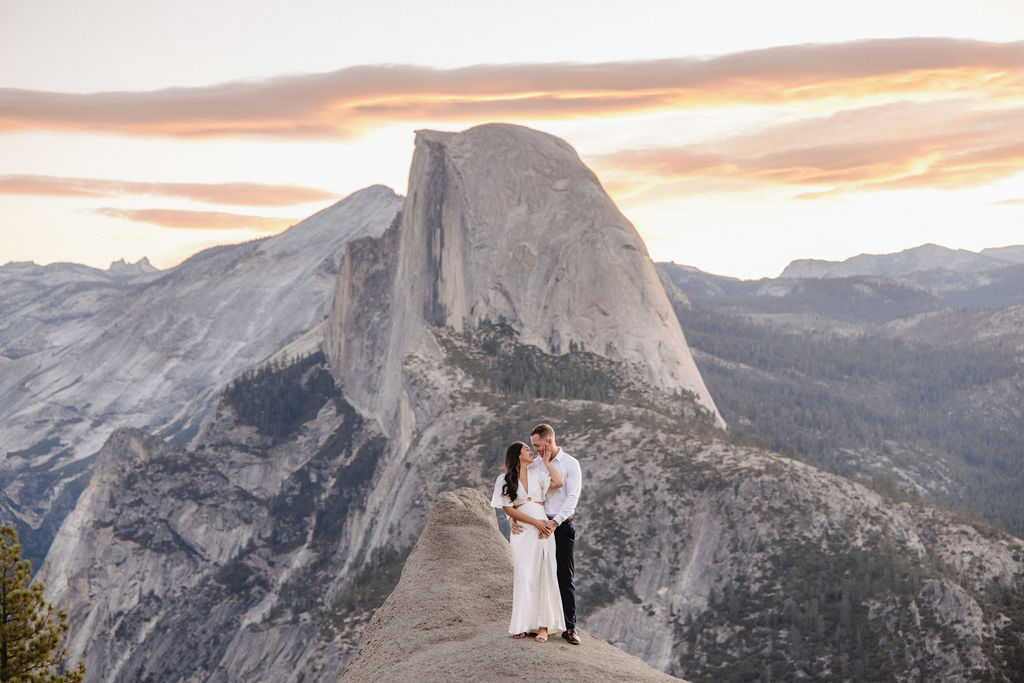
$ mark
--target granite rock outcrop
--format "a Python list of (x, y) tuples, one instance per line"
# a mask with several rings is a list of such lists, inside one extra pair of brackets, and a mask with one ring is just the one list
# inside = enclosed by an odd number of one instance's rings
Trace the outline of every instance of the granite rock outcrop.
[(457, 134), (425, 130), (417, 132), (407, 195), (392, 234), (376, 245), (352, 249), (347, 253), (326, 332), (326, 351), (334, 373), (350, 400), (394, 434), (410, 434), (408, 391), (402, 380), (403, 361), (410, 352), (431, 353), (426, 327), (448, 327), (460, 333), (490, 322), (509, 325), (521, 342), (557, 356), (578, 348), (634, 367), (636, 374), (663, 392), (689, 392), (724, 425), (696, 367), (670, 303), (642, 239), (568, 143), (553, 136), (519, 126), (489, 123)]
[(512, 567), (507, 539), (500, 534), (490, 502), (477, 490), (465, 488), (439, 494), (434, 500), (425, 526), (406, 562), (398, 584), (367, 626), (359, 647), (339, 680), (344, 681), (392, 680), (417, 681), (464, 680), (510, 680), (666, 681), (679, 680), (583, 631), (582, 647), (573, 646), (557, 637), (542, 645), (530, 639), (514, 640), (507, 633), (511, 605)]

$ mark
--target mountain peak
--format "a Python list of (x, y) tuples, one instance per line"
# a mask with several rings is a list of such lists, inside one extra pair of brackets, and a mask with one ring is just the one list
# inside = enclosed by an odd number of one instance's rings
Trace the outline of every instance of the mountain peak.
[(575, 647), (556, 637), (542, 646), (531, 639), (513, 640), (507, 632), (511, 606), (513, 570), (508, 544), (498, 529), (494, 512), (480, 491), (464, 488), (439, 494), (434, 501), (426, 525), (405, 564), (398, 585), (375, 614), (341, 680), (493, 680), (497, 670), (524, 681), (568, 677), (585, 680), (679, 681), (654, 669), (641, 660), (585, 633), (583, 647)]
[[(419, 331), (430, 326), (449, 327), (461, 332), (492, 321), (508, 324), (520, 341), (554, 355), (564, 354), (574, 346), (635, 367), (647, 383), (662, 390), (693, 392), (707, 409), (717, 414), (642, 239), (568, 143), (552, 135), (512, 124), (486, 124), (458, 133), (418, 130), (407, 195), (387, 246), (352, 245), (343, 272), (327, 336), (327, 346), (335, 374), (354, 402), (386, 423), (399, 403), (401, 363)], [(381, 286), (391, 289), (382, 297)]]
[(143, 257), (135, 263), (129, 263), (123, 258), (113, 261), (108, 268), (107, 272), (113, 275), (126, 276), (131, 276), (135, 275), (156, 273), (160, 271), (151, 264), (148, 257)]

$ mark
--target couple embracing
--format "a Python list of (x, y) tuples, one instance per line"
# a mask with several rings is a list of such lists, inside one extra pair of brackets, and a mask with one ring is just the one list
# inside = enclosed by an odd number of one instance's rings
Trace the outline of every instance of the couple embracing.
[(581, 641), (576, 629), (573, 552), (575, 536), (573, 523), (576, 505), (581, 491), (581, 470), (578, 461), (556, 445), (554, 430), (549, 424), (540, 424), (531, 431), (530, 443), (516, 442), (507, 447), (505, 458), (505, 472), (496, 479), (491, 506), (503, 509), (509, 520), (511, 529), (510, 542), (514, 568), (512, 614), (509, 629), (514, 638), (523, 638), (529, 633), (536, 633), (537, 642), (546, 642), (549, 634), (559, 634), (571, 644), (578, 645)]

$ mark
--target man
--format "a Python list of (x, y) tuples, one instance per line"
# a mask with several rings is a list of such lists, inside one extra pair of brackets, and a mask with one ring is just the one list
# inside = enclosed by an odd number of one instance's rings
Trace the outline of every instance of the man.
[[(555, 533), (557, 575), (566, 628), (562, 635), (570, 644), (579, 645), (581, 640), (576, 630), (575, 592), (573, 583), (574, 571), (574, 548), (575, 532), (573, 524), (576, 506), (581, 492), (582, 481), (579, 461), (557, 446), (553, 428), (548, 424), (544, 423), (536, 426), (531, 432), (530, 438), (532, 447), (538, 456), (529, 467), (546, 467), (544, 461), (547, 457), (562, 477), (563, 485), (544, 503), (545, 511), (549, 519), (547, 527)], [(517, 534), (524, 529), (516, 520), (510, 520), (511, 532)]]

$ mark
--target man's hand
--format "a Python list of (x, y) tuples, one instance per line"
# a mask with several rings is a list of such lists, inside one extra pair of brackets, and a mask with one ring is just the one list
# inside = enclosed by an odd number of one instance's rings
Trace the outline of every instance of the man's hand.
[(558, 525), (554, 520), (550, 519), (545, 523), (548, 529), (549, 533), (553, 533)]
[(523, 532), (524, 528), (519, 522), (519, 521), (513, 518), (509, 518), (510, 530), (511, 534), (517, 535)]

